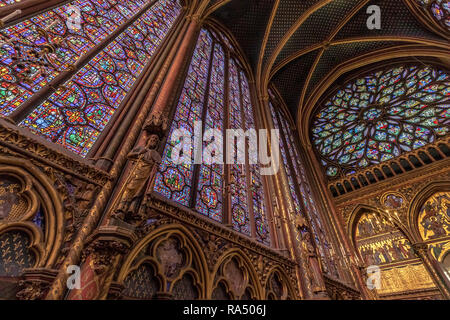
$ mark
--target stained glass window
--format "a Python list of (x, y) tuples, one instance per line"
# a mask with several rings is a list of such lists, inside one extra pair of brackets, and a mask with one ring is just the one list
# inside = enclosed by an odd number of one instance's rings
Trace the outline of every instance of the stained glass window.
[[(63, 70), (67, 70), (70, 65), (74, 65), (78, 60), (106, 38), (112, 32), (128, 21), (148, 1), (140, 0), (128, 0), (113, 4), (104, 0), (77, 0), (25, 20), (10, 27), (3, 29), (2, 33), (14, 40), (10, 43), (0, 46), (0, 115), (8, 115), (21, 105), (50, 82)], [(70, 7), (77, 7), (81, 14), (81, 29), (69, 28), (67, 24), (68, 17), (72, 12)], [(32, 50), (43, 57), (43, 61), (47, 66), (43, 66), (32, 59), (19, 59)], [(50, 45), (54, 45), (60, 43), (55, 52), (46, 54), (42, 54)], [(28, 72), (27, 81), (17, 75), (23, 75)], [(48, 39), (42, 33), (42, 29), (48, 33)]]
[(334, 256), (336, 254), (328, 237), (311, 190), (304, 166), (301, 160), (297, 144), (294, 137), (295, 133), (290, 127), (287, 119), (281, 111), (276, 110), (272, 102), (276, 103), (276, 98), (271, 90), (270, 95), (272, 101), (268, 101), (275, 129), (280, 130), (281, 137), (280, 142), (280, 150), (285, 169), (291, 196), (296, 214), (304, 215), (301, 205), (302, 201), (305, 212), (309, 219), (319, 253), (325, 266), (325, 272), (332, 275), (337, 278), (340, 278)]
[[(257, 240), (268, 245), (270, 244), (270, 234), (265, 206), (264, 189), (262, 179), (259, 170), (259, 165), (255, 164), (249, 164), (250, 178), (251, 204), (253, 211), (253, 215), (255, 222), (255, 228)], [(243, 107), (246, 128), (255, 128), (253, 108), (251, 102), (250, 89), (248, 80), (243, 71), (240, 72)]]
[(0, 8), (5, 6), (11, 4), (17, 3), (23, 1), (21, 0), (0, 0)]
[[(237, 162), (238, 152), (236, 152), (234, 162), (229, 164), (208, 163), (173, 165), (172, 160), (173, 150), (180, 141), (171, 142), (174, 130), (182, 128), (194, 136), (194, 122), (202, 119), (202, 130), (204, 134), (214, 130), (222, 136), (222, 143), (215, 141), (214, 145), (222, 147), (221, 154), (225, 151), (225, 129), (255, 129), (255, 123), (249, 85), (246, 74), (235, 56), (235, 49), (227, 37), (212, 30), (202, 29), (200, 34), (179, 100), (163, 155), (163, 160), (156, 175), (154, 190), (166, 197), (187, 207), (191, 207), (196, 211), (216, 221), (231, 224), (235, 230), (249, 236), (255, 236), (257, 241), (269, 245), (270, 239), (266, 214), (263, 181), (260, 175), (258, 164), (249, 164), (248, 160), (242, 164)], [(212, 137), (204, 137), (202, 153), (213, 143)], [(245, 146), (236, 142), (234, 147), (245, 151)], [(223, 192), (226, 185), (231, 189), (229, 193)], [(193, 149), (189, 155), (193, 161)]]
[[(122, 33), (111, 42), (99, 53), (76, 73), (63, 87), (57, 90), (46, 100), (28, 115), (20, 124), (35, 133), (80, 155), (85, 157), (122, 103), (161, 43), (180, 11), (179, 5), (171, 0), (161, 0), (145, 12)], [(128, 10), (118, 10), (123, 13)]]
[[(230, 169), (231, 175), (231, 187), (230, 191), (231, 195), (232, 219), (232, 223), (235, 229), (246, 234), (250, 234), (251, 230), (250, 231), (248, 200), (246, 174), (246, 166), (242, 164), (233, 164)], [(244, 125), (240, 95), (238, 68), (234, 60), (230, 60), (229, 67), (229, 87), (230, 113), (229, 120), (231, 129), (245, 129)], [(245, 144), (235, 144), (233, 147), (242, 149), (240, 150), (245, 152)], [(235, 157), (234, 162), (237, 163), (238, 152), (235, 152)]]
[(435, 67), (416, 65), (393, 67), (371, 73), (349, 82), (343, 86), (319, 108), (318, 112), (313, 119), (312, 138), (313, 143), (325, 168), (328, 177), (335, 177), (345, 174), (353, 173), (356, 168), (363, 168), (381, 163), (431, 143), (448, 134), (450, 122), (449, 103), (450, 81), (449, 72)]
[(427, 10), (432, 13), (433, 17), (444, 27), (450, 30), (450, 1), (446, 0), (416, 0), (421, 6)]
[(212, 54), (212, 37), (208, 31), (202, 30), (200, 34), (179, 101), (176, 112), (168, 137), (167, 143), (164, 150), (162, 163), (156, 176), (155, 183), (155, 190), (169, 199), (177, 202), (185, 206), (189, 206), (190, 202), (192, 186), (192, 182), (194, 174), (194, 164), (184, 164), (176, 166), (172, 164), (172, 151), (175, 146), (172, 142), (173, 131), (179, 128), (183, 128), (193, 135), (194, 133), (194, 122), (201, 120), (203, 112), (203, 103), (207, 87), (209, 62)]
[[(222, 222), (223, 202), (222, 188), (223, 186), (223, 176), (224, 166), (221, 164), (201, 164), (199, 174), (199, 182), (197, 189), (196, 209), (200, 212), (219, 222)], [(217, 130), (223, 133), (224, 125), (224, 114), (225, 66), (225, 53), (221, 45), (216, 44), (214, 48), (208, 100), (205, 123), (205, 130)], [(211, 141), (203, 141), (203, 146), (205, 149)]]

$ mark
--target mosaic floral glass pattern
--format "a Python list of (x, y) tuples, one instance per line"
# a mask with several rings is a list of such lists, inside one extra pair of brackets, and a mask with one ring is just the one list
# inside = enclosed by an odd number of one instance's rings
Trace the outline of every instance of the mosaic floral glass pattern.
[[(129, 0), (114, 4), (105, 0), (77, 0), (38, 15), (2, 30), (4, 34), (8, 35), (13, 40), (11, 44), (0, 46), (0, 115), (7, 116), (50, 82), (63, 70), (74, 64), (84, 55), (105, 39), (110, 33), (116, 30), (125, 23), (149, 1), (141, 0)], [(45, 54), (45, 61), (49, 66), (44, 70), (33, 62), (27, 62), (22, 68), (14, 58), (26, 52), (33, 50), (38, 53), (42, 53), (48, 45), (61, 42), (60, 46), (55, 52)], [(66, 24), (67, 19), (70, 14), (70, 6), (78, 7), (81, 12), (81, 29), (68, 28)], [(30, 70), (29, 83), (16, 76), (24, 73), (26, 69)], [(38, 32), (38, 28), (46, 29), (48, 35), (48, 39)]]
[(179, 128), (183, 128), (193, 135), (194, 133), (194, 122), (201, 120), (203, 112), (203, 103), (207, 88), (208, 74), (208, 70), (212, 53), (212, 38), (209, 32), (203, 29), (200, 34), (179, 101), (172, 125), (170, 131), (163, 155), (163, 159), (155, 180), (155, 191), (163, 195), (169, 199), (177, 202), (185, 206), (189, 206), (194, 172), (194, 164), (185, 164), (174, 166), (171, 161), (173, 148), (177, 145), (171, 143), (173, 131)]
[(450, 126), (449, 97), (450, 91), (449, 72), (428, 66), (410, 66), (400, 66), (372, 73), (346, 84), (333, 95), (319, 110), (314, 119), (312, 131), (312, 139), (322, 163), (326, 168), (326, 174), (330, 177), (353, 173), (356, 168), (363, 168), (381, 163), (431, 143), (448, 134)]
[(424, 8), (430, 11), (433, 16), (437, 21), (439, 23), (450, 31), (450, 0), (415, 0)]
[(85, 157), (122, 103), (169, 30), (180, 11), (180, 7), (171, 0), (161, 0), (148, 10), (82, 68), (65, 84), (63, 89), (58, 89), (19, 124), (81, 156)]

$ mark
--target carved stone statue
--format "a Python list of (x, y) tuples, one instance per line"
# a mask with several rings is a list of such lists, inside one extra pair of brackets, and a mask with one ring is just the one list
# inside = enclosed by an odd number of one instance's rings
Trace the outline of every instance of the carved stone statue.
[(140, 199), (144, 195), (147, 183), (155, 166), (161, 164), (161, 157), (157, 150), (159, 142), (160, 141), (158, 135), (153, 134), (149, 136), (145, 146), (138, 146), (129, 153), (128, 158), (134, 160), (134, 166), (124, 188), (118, 207), (114, 215), (115, 217), (123, 220), (129, 214), (133, 215), (138, 209)]

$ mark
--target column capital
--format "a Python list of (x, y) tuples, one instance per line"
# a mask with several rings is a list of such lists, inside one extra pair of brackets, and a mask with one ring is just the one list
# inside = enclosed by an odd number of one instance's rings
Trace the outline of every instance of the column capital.
[(412, 246), (413, 250), (419, 255), (423, 255), (426, 254), (428, 248), (427, 244), (423, 243), (416, 243), (412, 244)]
[(270, 95), (262, 95), (264, 96), (260, 96), (260, 99), (264, 102), (268, 102), (270, 97), (268, 96)]
[(39, 300), (44, 298), (48, 291), (52, 282), (53, 282), (57, 275), (59, 271), (58, 270), (43, 268), (31, 268), (29, 269), (25, 269), (22, 275), (21, 279), (19, 283), (19, 290), (15, 296), (20, 300)]
[(190, 14), (192, 15), (187, 15), (186, 18), (187, 21), (196, 22), (194, 23), (199, 23), (201, 19), (201, 15), (199, 14)]

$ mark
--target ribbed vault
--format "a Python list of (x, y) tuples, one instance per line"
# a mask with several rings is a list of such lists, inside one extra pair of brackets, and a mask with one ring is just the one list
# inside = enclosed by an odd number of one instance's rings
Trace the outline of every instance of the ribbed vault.
[[(338, 67), (353, 59), (360, 57), (366, 57), (370, 54), (388, 53), (390, 49), (406, 48), (425, 45), (429, 48), (444, 49), (448, 46), (448, 40), (444, 33), (436, 32), (436, 28), (430, 28), (417, 13), (417, 10), (411, 10), (411, 4), (409, 0), (296, 0), (212, 0), (207, 11), (209, 16), (223, 24), (231, 31), (241, 46), (254, 70), (259, 91), (264, 95), (269, 82), (273, 82), (280, 92), (298, 126), (304, 126), (302, 114), (310, 114), (311, 110), (307, 110), (306, 106), (311, 107), (309, 101), (311, 96), (317, 93), (316, 89), (324, 84), (324, 79)], [(371, 5), (378, 5), (381, 10), (381, 30), (368, 30), (366, 23), (368, 18), (367, 9)]]

